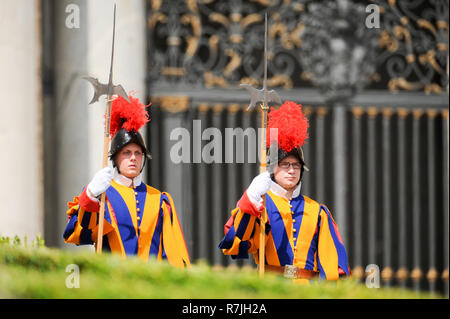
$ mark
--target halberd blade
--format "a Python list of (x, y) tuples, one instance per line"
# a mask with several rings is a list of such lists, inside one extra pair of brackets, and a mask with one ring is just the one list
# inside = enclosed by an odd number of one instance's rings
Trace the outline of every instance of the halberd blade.
[(269, 91), (268, 92), (268, 102), (273, 102), (278, 104), (282, 104), (282, 102), (278, 94), (275, 90), (271, 90)]
[(114, 85), (112, 94), (119, 95), (121, 96), (130, 103), (131, 103), (127, 94), (124, 89), (121, 85)]
[(257, 103), (263, 101), (264, 97), (263, 90), (259, 90), (254, 88), (254, 87), (249, 84), (247, 84), (244, 83), (239, 85), (244, 88), (250, 93), (251, 99), (250, 103), (247, 109), (248, 110), (255, 108)]
[[(93, 104), (99, 100), (100, 96), (109, 94), (108, 93), (108, 85), (100, 83), (97, 78), (95, 78), (88, 76), (83, 77), (83, 78), (92, 84), (94, 88), (94, 95), (90, 103), (88, 104)], [(125, 91), (123, 87), (120, 85), (113, 85), (111, 95), (120, 95), (130, 103), (131, 103), (128, 96)]]
[(107, 94), (107, 86), (99, 82), (97, 78), (95, 78), (88, 76), (83, 77), (83, 78), (92, 84), (94, 88), (94, 95), (89, 104), (92, 104), (98, 101), (100, 96), (106, 94)]

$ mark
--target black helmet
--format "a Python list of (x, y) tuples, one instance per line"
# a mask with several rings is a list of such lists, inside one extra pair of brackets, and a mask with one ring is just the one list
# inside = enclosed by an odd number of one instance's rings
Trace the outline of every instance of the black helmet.
[(141, 168), (143, 168), (147, 159), (151, 159), (151, 156), (147, 149), (143, 138), (141, 134), (132, 130), (128, 131), (122, 128), (116, 132), (112, 140), (109, 154), (109, 158), (113, 161), (113, 166), (116, 168), (117, 164), (115, 160), (115, 155), (125, 146), (131, 143), (134, 143), (140, 146), (144, 155), (144, 162)]

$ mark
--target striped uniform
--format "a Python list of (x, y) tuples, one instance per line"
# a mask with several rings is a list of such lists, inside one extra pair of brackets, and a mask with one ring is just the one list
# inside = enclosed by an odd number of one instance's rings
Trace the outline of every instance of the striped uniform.
[[(321, 279), (333, 280), (338, 279), (340, 274), (345, 274), (349, 277), (349, 268), (345, 249), (337, 227), (327, 207), (301, 194), (291, 200), (278, 195), (270, 190), (265, 197), (265, 206), (267, 211), (268, 221), (266, 225), (265, 248), (265, 264), (275, 266), (293, 265), (306, 270), (318, 271)], [(259, 237), (260, 228), (258, 218), (251, 214), (257, 212), (256, 208), (250, 201), (245, 192), (237, 206), (231, 213), (231, 217), (225, 227), (225, 236), (219, 245), (225, 255), (231, 255), (232, 259), (241, 258), (248, 258), (249, 253), (253, 254), (256, 263), (258, 263)], [(298, 278), (296, 281), (305, 281)]]
[[(146, 262), (150, 255), (160, 260), (166, 259), (172, 264), (178, 267), (191, 266), (188, 253), (173, 201), (169, 193), (161, 192), (143, 183), (134, 188), (121, 185), (112, 179), (111, 185), (106, 191), (105, 217), (103, 243), (103, 250), (119, 253), (124, 257), (131, 255), (137, 255)], [(63, 235), (66, 243), (73, 243), (77, 245), (96, 244), (98, 229), (98, 220), (99, 203), (93, 201), (87, 196), (85, 188), (79, 196), (75, 197), (73, 202), (68, 203), (68, 212), (69, 220)]]

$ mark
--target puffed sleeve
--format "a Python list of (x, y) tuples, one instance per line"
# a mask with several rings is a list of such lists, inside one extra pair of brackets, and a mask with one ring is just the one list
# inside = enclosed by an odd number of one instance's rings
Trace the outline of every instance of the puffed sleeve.
[[(90, 199), (86, 192), (86, 188), (84, 188), (80, 195), (74, 197), (73, 201), (67, 203), (68, 207), (67, 213), (68, 221), (63, 236), (65, 243), (72, 243), (78, 245), (86, 245), (93, 244), (97, 241), (98, 227), (98, 220), (99, 203)], [(114, 229), (106, 219), (105, 219), (103, 233), (105, 235)]]
[(190, 267), (190, 260), (182, 229), (180, 224), (172, 197), (169, 193), (163, 192), (161, 198), (161, 209), (163, 213), (162, 245), (163, 253), (164, 257), (167, 258), (168, 262), (177, 267), (183, 268), (184, 267)]
[(321, 279), (336, 280), (343, 274), (350, 276), (350, 272), (348, 264), (347, 255), (344, 245), (337, 226), (330, 212), (326, 206), (321, 205), (318, 221), (318, 226), (319, 232), (317, 248), (317, 264)]
[[(231, 216), (225, 226), (225, 236), (219, 244), (218, 247), (226, 255), (230, 255), (234, 259), (247, 259), (250, 253), (255, 253), (259, 247), (259, 238), (255, 238), (255, 234), (259, 234), (259, 218), (257, 217), (261, 212), (263, 208), (257, 208), (250, 200), (245, 192), (231, 213)], [(266, 227), (266, 234), (269, 229), (270, 228)]]

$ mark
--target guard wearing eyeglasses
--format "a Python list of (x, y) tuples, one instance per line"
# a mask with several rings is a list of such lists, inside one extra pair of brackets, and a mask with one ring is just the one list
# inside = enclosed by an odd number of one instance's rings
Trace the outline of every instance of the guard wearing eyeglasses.
[(129, 97), (131, 103), (127, 102), (123, 97), (119, 96), (111, 103), (111, 129), (110, 134), (112, 138), (109, 156), (114, 168), (106, 167), (96, 173), (91, 181), (73, 201), (68, 203), (68, 209), (67, 213), (69, 220), (63, 235), (65, 242), (80, 245), (96, 244), (98, 231), (98, 223), (99, 199), (102, 193), (106, 192), (105, 215), (102, 250), (120, 254), (124, 257), (132, 255), (136, 255), (147, 262), (150, 256), (160, 260), (166, 260), (173, 265), (179, 267), (186, 267), (191, 266), (182, 230), (178, 219), (173, 200), (169, 193), (160, 191), (142, 182), (142, 171), (146, 161), (150, 156), (139, 130), (149, 119), (145, 107), (137, 98)]
[[(265, 270), (282, 274), (296, 282), (308, 283), (315, 277), (328, 280), (334, 280), (350, 275), (346, 251), (337, 227), (328, 208), (309, 198), (301, 193), (301, 182), (304, 172), (309, 170), (305, 163), (302, 147), (308, 136), (309, 123), (303, 112), (300, 105), (287, 100), (279, 109), (272, 108), (268, 115), (267, 142), (269, 167), (267, 171), (255, 177), (237, 204), (225, 226), (225, 235), (219, 245), (225, 255), (230, 255), (233, 259), (248, 258), (251, 253), (258, 265), (259, 235), (260, 216), (264, 208), (267, 212), (265, 244)], [(277, 129), (276, 137), (270, 137), (271, 129)], [(265, 194), (265, 206), (262, 198)]]

